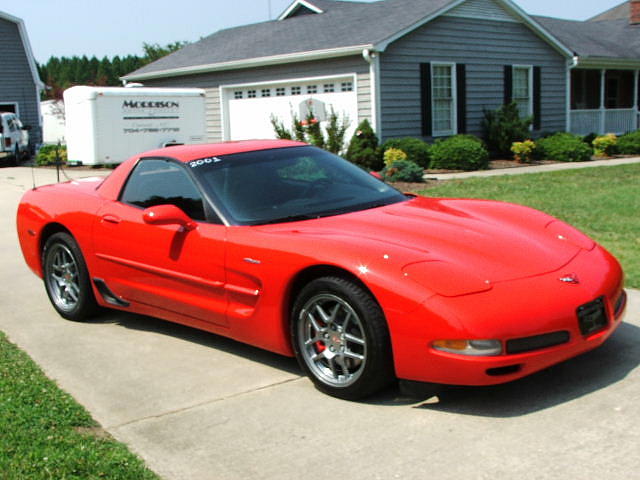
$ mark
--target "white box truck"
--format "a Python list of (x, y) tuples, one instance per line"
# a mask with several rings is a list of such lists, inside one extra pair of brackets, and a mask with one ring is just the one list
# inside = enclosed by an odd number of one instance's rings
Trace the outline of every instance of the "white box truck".
[(63, 94), (65, 106), (65, 133), (69, 163), (88, 165), (121, 163), (132, 155), (169, 144), (185, 144), (204, 143), (206, 138), (205, 123), (205, 90), (193, 88), (101, 87), (77, 86), (67, 89)]

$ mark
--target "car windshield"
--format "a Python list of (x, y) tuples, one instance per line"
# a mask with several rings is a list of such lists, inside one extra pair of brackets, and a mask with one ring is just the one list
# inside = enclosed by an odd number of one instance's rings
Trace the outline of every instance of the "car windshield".
[(240, 153), (191, 161), (189, 165), (207, 193), (225, 215), (238, 225), (256, 225), (310, 219), (367, 209), (399, 202), (406, 200), (404, 195), (356, 166), (337, 156), (315, 147), (303, 146)]

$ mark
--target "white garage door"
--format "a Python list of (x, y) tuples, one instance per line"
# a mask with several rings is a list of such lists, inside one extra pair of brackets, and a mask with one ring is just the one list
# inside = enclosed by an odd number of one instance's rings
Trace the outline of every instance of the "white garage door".
[(276, 138), (270, 120), (272, 116), (276, 117), (290, 130), (294, 113), (302, 121), (310, 108), (323, 125), (333, 109), (341, 117), (346, 116), (350, 123), (346, 138), (350, 138), (357, 125), (357, 98), (355, 88), (354, 76), (299, 80), (294, 82), (223, 87), (225, 140), (236, 140)]

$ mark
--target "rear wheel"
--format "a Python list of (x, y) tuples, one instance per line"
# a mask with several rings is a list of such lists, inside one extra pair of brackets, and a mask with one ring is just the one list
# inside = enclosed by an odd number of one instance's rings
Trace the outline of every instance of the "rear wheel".
[(98, 312), (98, 306), (94, 296), (85, 262), (81, 252), (76, 242), (71, 235), (61, 232), (53, 235), (46, 241), (43, 251), (42, 258), (45, 288), (52, 304), (58, 313), (65, 318), (77, 321), (85, 320)]
[(393, 380), (393, 367), (389, 335), (385, 319), (381, 309), (370, 293), (356, 283), (340, 277), (322, 277), (311, 282), (301, 291), (293, 308), (291, 327), (292, 342), (299, 363), (318, 389), (333, 396), (353, 400), (367, 396), (384, 387)]

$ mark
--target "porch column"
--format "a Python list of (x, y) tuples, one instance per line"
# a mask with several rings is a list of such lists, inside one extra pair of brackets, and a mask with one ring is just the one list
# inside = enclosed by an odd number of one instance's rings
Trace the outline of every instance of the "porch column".
[(606, 122), (606, 108), (605, 97), (606, 91), (605, 87), (606, 77), (606, 70), (601, 70), (600, 91), (600, 129), (599, 134), (605, 134)]
[(636, 130), (639, 128), (638, 109), (638, 83), (640, 76), (640, 71), (635, 69), (634, 74), (633, 97), (633, 125)]

